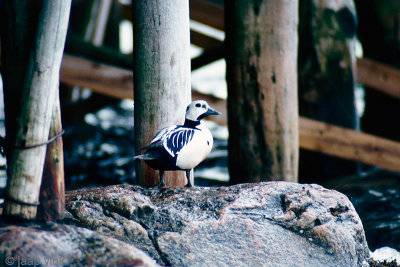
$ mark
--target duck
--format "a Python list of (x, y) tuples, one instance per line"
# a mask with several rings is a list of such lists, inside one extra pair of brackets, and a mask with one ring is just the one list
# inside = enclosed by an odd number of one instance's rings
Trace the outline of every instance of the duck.
[(148, 145), (142, 148), (141, 154), (134, 157), (135, 160), (142, 160), (148, 164), (152, 169), (159, 170), (160, 182), (159, 186), (162, 187), (166, 185), (163, 176), (165, 171), (172, 171), (181, 170), (186, 172), (187, 183), (185, 187), (191, 187), (193, 186), (190, 180), (190, 172), (200, 163), (206, 158), (211, 151), (213, 146), (213, 136), (207, 127), (200, 121), (209, 115), (220, 115), (221, 113), (211, 108), (205, 100), (197, 100), (190, 103), (186, 109), (185, 120), (183, 125), (175, 125), (164, 128), (157, 133)]

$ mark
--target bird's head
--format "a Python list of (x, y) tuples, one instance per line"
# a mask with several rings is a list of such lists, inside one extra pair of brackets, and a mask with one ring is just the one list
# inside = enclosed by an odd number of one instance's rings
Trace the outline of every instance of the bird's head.
[(206, 101), (202, 100), (196, 100), (191, 103), (187, 106), (185, 119), (193, 121), (199, 121), (204, 118), (210, 115), (218, 115), (221, 113), (211, 108)]

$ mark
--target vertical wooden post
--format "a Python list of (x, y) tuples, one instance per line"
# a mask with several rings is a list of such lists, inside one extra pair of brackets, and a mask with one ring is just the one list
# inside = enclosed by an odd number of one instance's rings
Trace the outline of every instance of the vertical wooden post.
[(39, 13), (41, 6), (39, 1), (3, 1), (1, 7), (0, 22), (2, 41), (1, 47), (2, 51), (2, 68), (3, 88), (5, 111), (6, 137), (7, 145), (5, 148), (8, 166), (10, 164), (13, 147), (15, 143), (17, 128), (17, 117), (20, 112), (21, 101), (21, 97), (24, 79), (28, 68), (28, 64), (30, 57), (30, 52), (35, 42)]
[(297, 92), (297, 50), (298, 0), (267, 1), (245, 0), (237, 1), (225, 1), (226, 29), (228, 99), (229, 155), (228, 159), (231, 183), (254, 182), (265, 180), (276, 180), (297, 181), (298, 159), (298, 115)]
[[(331, 1), (327, 0), (300, 0), (300, 15), (301, 20), (299, 26), (300, 33), (299, 48), (299, 105), (300, 115), (351, 129), (357, 129), (355, 98), (355, 49), (356, 17), (354, 4), (352, 0)], [(331, 157), (312, 152), (302, 150), (300, 156), (300, 176), (303, 182), (313, 182), (316, 178), (320, 183), (325, 179), (351, 174), (357, 172), (357, 163)]]
[(57, 93), (59, 80), (59, 73), (68, 23), (71, 0), (44, 0), (39, 14), (39, 21), (35, 44), (30, 52), (29, 63), (23, 85), (21, 106), (19, 115), (17, 119), (17, 132), (15, 144), (11, 144), (15, 148), (12, 153), (8, 168), (8, 178), (6, 192), (6, 200), (3, 214), (7, 217), (15, 217), (21, 219), (32, 219), (36, 217), (37, 209), (36, 205), (39, 200), (39, 194), (46, 151), (46, 143), (48, 139), (54, 104)]
[[(64, 162), (63, 151), (63, 142), (61, 136), (49, 144), (47, 147), (44, 169), (40, 191), (40, 205), (39, 205), (36, 218), (39, 220), (60, 220), (64, 218), (65, 200)], [(50, 129), (49, 139), (59, 135), (62, 131), (61, 115), (59, 95), (57, 91), (55, 98), (52, 119)]]
[[(189, 18), (189, 7), (188, 0), (143, 0), (134, 2), (134, 93), (135, 105), (134, 109), (135, 137), (135, 147), (136, 153), (140, 152), (141, 148), (148, 144), (157, 132), (166, 126), (183, 123), (186, 109), (191, 99), (190, 68), (190, 56), (189, 51), (190, 41)], [(138, 183), (143, 186), (156, 186), (159, 182), (158, 172), (151, 169), (144, 163), (137, 161), (136, 170), (136, 175)], [(170, 186), (182, 186), (187, 183), (184, 172), (165, 172), (165, 183)]]

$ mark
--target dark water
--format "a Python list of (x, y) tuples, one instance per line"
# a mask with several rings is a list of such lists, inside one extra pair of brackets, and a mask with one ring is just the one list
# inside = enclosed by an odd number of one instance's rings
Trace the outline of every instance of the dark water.
[(134, 163), (131, 158), (134, 154), (133, 123), (133, 104), (129, 105), (130, 102), (122, 102), (119, 104), (105, 107), (96, 112), (84, 115), (84, 119), (72, 124), (64, 124), (65, 133), (63, 138), (64, 144), (64, 157), (66, 184), (66, 189), (69, 190), (82, 187), (101, 186), (119, 183), (135, 183), (135, 176)]
[(347, 177), (341, 178), (331, 182), (325, 186), (335, 189), (347, 195), (356, 209), (363, 223), (369, 247), (372, 251), (381, 247), (388, 246), (400, 251), (400, 173), (393, 173), (381, 170), (375, 170), (363, 175)]

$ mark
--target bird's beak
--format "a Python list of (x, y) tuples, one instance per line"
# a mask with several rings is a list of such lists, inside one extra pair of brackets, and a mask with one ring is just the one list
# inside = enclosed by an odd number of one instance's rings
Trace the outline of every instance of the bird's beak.
[(221, 113), (215, 110), (210, 107), (209, 107), (205, 114), (203, 114), (207, 116), (212, 115), (220, 115)]

